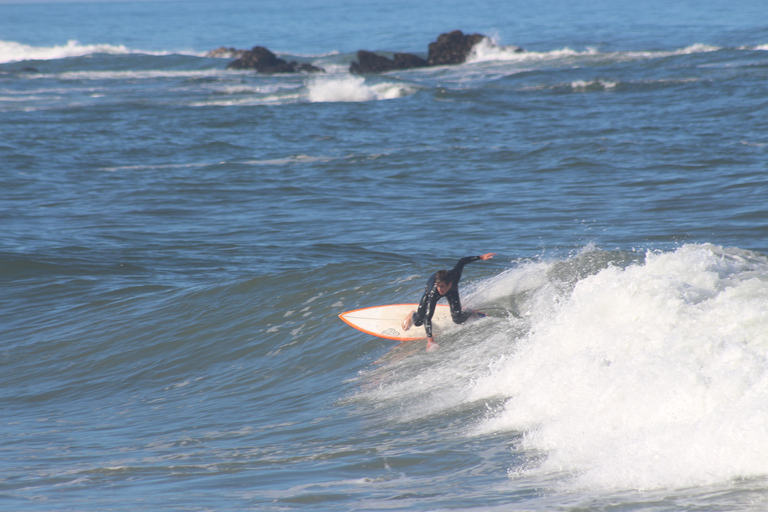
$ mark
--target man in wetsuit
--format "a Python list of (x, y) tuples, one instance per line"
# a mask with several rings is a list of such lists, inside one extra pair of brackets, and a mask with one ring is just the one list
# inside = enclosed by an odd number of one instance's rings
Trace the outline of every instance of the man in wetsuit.
[(474, 261), (491, 259), (496, 253), (488, 253), (483, 255), (467, 257), (460, 259), (451, 271), (441, 270), (432, 275), (428, 280), (425, 291), (417, 310), (408, 314), (402, 323), (403, 330), (408, 331), (412, 325), (419, 326), (424, 324), (427, 336), (427, 351), (432, 351), (438, 347), (433, 338), (431, 320), (434, 314), (436, 305), (439, 299), (443, 297), (447, 298), (454, 323), (460, 324), (464, 322), (476, 312), (471, 310), (462, 311), (459, 294), (458, 283), (465, 265)]

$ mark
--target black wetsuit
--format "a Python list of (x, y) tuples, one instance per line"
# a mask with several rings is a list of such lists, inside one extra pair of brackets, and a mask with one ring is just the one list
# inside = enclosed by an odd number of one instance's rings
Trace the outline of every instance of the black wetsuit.
[(448, 301), (453, 321), (458, 324), (464, 323), (473, 311), (462, 312), (458, 285), (464, 266), (469, 263), (479, 260), (480, 256), (473, 256), (460, 259), (455, 266), (449, 273), (450, 278), (452, 285), (450, 289), (444, 296), (440, 295), (435, 285), (435, 273), (430, 277), (427, 283), (425, 292), (420, 302), (418, 309), (413, 315), (413, 325), (417, 326), (424, 325), (426, 331), (427, 337), (432, 337), (432, 327), (431, 320), (434, 314), (436, 305), (440, 298), (445, 297)]

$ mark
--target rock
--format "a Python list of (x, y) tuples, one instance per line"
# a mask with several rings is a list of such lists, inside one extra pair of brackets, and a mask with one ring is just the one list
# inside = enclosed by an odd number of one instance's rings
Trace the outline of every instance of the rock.
[[(460, 29), (447, 33), (441, 34), (435, 42), (429, 44), (427, 60), (412, 54), (402, 53), (396, 53), (393, 60), (365, 50), (358, 51), (357, 62), (353, 62), (350, 67), (350, 72), (358, 74), (373, 73), (381, 73), (389, 71), (442, 65), (459, 64), (464, 63), (475, 45), (487, 38), (481, 34), (465, 35)], [(523, 51), (519, 49), (515, 51)]]
[(360, 50), (357, 55), (357, 61), (350, 64), (350, 72), (356, 74), (381, 73), (389, 71), (424, 67), (428, 65), (426, 60), (413, 54), (403, 53), (396, 53), (393, 59), (378, 55), (370, 51)]
[(290, 62), (294, 67), (296, 72), (317, 73), (324, 73), (325, 71), (324, 69), (307, 63), (298, 64), (294, 61)]
[[(465, 35), (460, 29), (442, 34), (428, 46), (428, 56), (426, 60), (416, 55), (408, 53), (395, 53), (393, 59), (365, 50), (360, 50), (357, 54), (357, 61), (351, 63), (349, 71), (356, 74), (383, 73), (396, 70), (402, 70), (432, 66), (459, 64), (464, 63), (475, 45), (488, 38), (481, 34)], [(295, 61), (286, 62), (264, 47), (257, 46), (248, 51), (222, 47), (208, 53), (206, 57), (238, 57), (228, 65), (226, 69), (254, 69), (260, 73), (289, 73), (304, 72), (309, 73), (324, 72), (324, 69), (308, 64), (299, 64)], [(523, 48), (513, 48), (517, 52), (521, 52)]]
[(208, 52), (204, 57), (211, 58), (230, 58), (239, 59), (245, 54), (246, 50), (243, 50), (232, 48), (221, 47), (214, 50)]
[(350, 66), (350, 72), (356, 74), (379, 73), (385, 72), (393, 70), (393, 61), (387, 58), (365, 50), (359, 50), (357, 54), (357, 62), (353, 62)]
[(282, 72), (289, 72), (293, 70), (285, 60), (277, 58), (276, 55), (264, 47), (256, 46), (228, 65), (226, 69), (254, 69), (259, 72), (269, 73)]
[(393, 61), (395, 69), (406, 69), (419, 68), (428, 66), (428, 61), (416, 55), (407, 53), (395, 53)]
[(307, 72), (323, 72), (324, 70), (310, 64), (299, 64), (295, 61), (289, 62), (279, 58), (269, 50), (263, 47), (256, 46), (228, 65), (226, 69), (254, 69), (260, 73), (284, 73)]
[(461, 30), (456, 30), (448, 33), (441, 34), (435, 42), (429, 44), (428, 62), (430, 66), (456, 64), (460, 64), (465, 62), (473, 47), (487, 37), (480, 34), (465, 35)]

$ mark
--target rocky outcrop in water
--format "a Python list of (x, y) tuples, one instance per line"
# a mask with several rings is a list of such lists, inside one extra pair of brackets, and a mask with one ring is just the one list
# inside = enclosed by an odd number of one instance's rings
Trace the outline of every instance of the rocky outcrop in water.
[[(350, 67), (350, 72), (356, 74), (379, 73), (390, 71), (424, 67), (431, 66), (452, 65), (464, 63), (474, 47), (488, 37), (481, 34), (474, 34), (468, 35), (459, 30), (441, 34), (436, 41), (429, 44), (427, 61), (413, 54), (396, 53), (392, 60), (368, 51), (359, 50), (357, 62), (353, 62)], [(521, 52), (523, 48), (515, 47), (514, 51)]]
[[(397, 53), (391, 58), (364, 50), (358, 50), (357, 61), (351, 63), (350, 72), (356, 74), (382, 73), (390, 71), (446, 65), (452, 65), (464, 63), (476, 45), (488, 37), (481, 34), (465, 34), (458, 29), (441, 35), (428, 46), (428, 56), (426, 60), (414, 54), (406, 53)], [(249, 50), (222, 47), (207, 53), (206, 57), (225, 58), (237, 58), (228, 65), (226, 69), (253, 69), (260, 73), (269, 73), (324, 72), (324, 69), (308, 64), (299, 64), (295, 61), (289, 62), (279, 58), (265, 47), (257, 46)], [(521, 53), (523, 49), (518, 47), (513, 50)]]
[(451, 32), (440, 35), (435, 42), (430, 43), (428, 47), (428, 62), (430, 66), (459, 64), (464, 63), (475, 45), (487, 37), (480, 34), (465, 35), (461, 30), (456, 30)]
[(257, 46), (249, 50), (244, 52), (239, 58), (228, 65), (226, 69), (254, 69), (260, 73), (287, 73), (306, 72), (311, 73), (324, 71), (323, 69), (309, 64), (299, 64), (295, 61), (289, 62), (279, 58), (267, 48)]
[(394, 70), (399, 70), (424, 67), (428, 66), (428, 62), (424, 59), (413, 54), (403, 53), (396, 53), (392, 59), (364, 50), (360, 50), (357, 54), (357, 61), (350, 64), (350, 72), (355, 74), (376, 73), (381, 73)]

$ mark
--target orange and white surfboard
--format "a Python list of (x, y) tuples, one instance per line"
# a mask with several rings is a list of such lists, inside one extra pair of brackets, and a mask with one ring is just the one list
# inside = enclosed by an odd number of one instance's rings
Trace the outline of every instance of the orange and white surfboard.
[[(403, 331), (401, 324), (407, 314), (417, 309), (419, 304), (395, 304), (358, 309), (339, 314), (340, 318), (349, 325), (361, 331), (374, 336), (399, 341), (426, 339), (426, 334), (423, 326), (413, 326), (407, 331)], [(433, 328), (433, 333), (436, 337), (441, 330), (454, 325), (452, 320), (449, 306), (444, 304), (437, 304), (432, 320)]]

